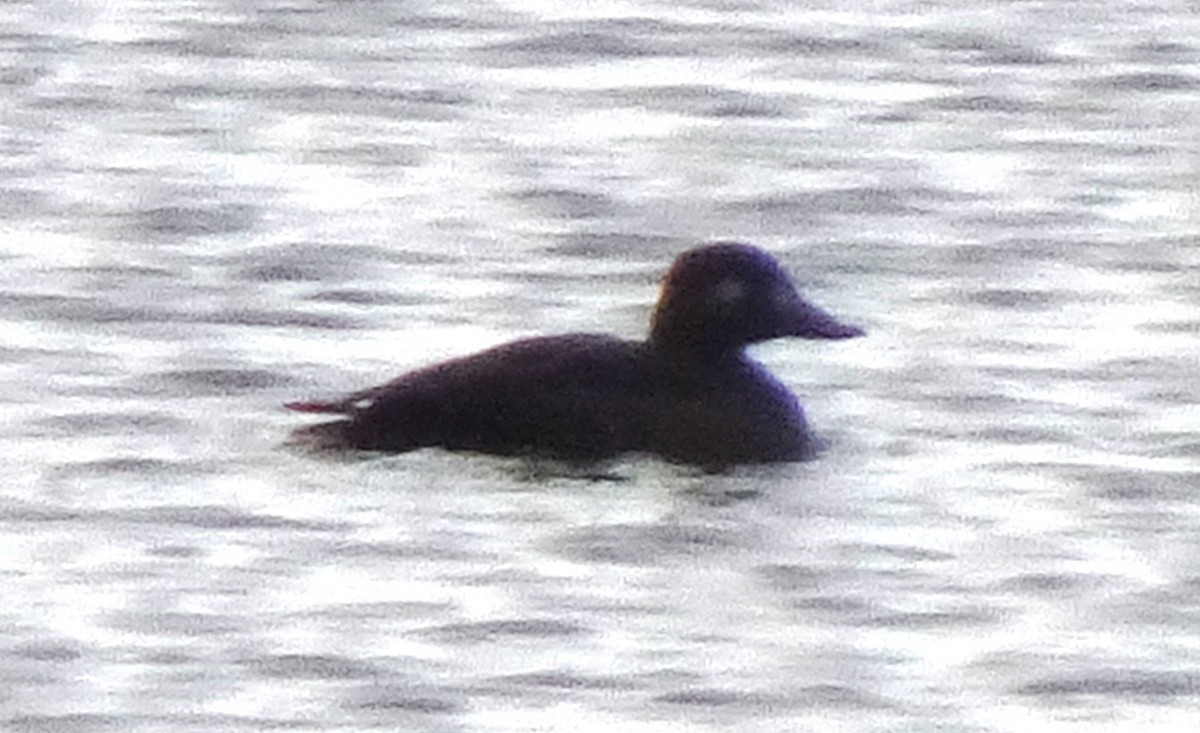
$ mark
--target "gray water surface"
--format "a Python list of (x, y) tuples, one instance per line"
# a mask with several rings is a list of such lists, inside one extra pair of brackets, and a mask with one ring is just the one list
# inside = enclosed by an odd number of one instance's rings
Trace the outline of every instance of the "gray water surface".
[[(419, 2), (122, 2), (38, 0), (0, 6), (0, 442), (5, 480), (0, 495), (0, 728), (16, 731), (682, 731), (1176, 731), (1200, 724), (1200, 347), (1200, 40), (1200, 16), (1185, 3), (1149, 2)], [(638, 456), (618, 461), (599, 482), (495, 458), (426, 452), (369, 460), (319, 460), (279, 448), (297, 419), (281, 403), (373, 385), (406, 369), (524, 335), (582, 330), (641, 335), (660, 274), (678, 251), (714, 237), (751, 241), (776, 253), (812, 299), (870, 333), (849, 343), (768, 343), (754, 352), (797, 392), (831, 449), (818, 461), (709, 475)]]

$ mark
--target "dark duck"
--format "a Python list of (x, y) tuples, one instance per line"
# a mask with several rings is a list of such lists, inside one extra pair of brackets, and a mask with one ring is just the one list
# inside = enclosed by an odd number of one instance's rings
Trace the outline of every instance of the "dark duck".
[(691, 249), (678, 257), (665, 277), (646, 341), (631, 341), (601, 334), (574, 334), (523, 339), (407, 373), (389, 382), (331, 401), (294, 402), (286, 407), (300, 412), (338, 414), (340, 419), (297, 429), (289, 443), (317, 450), (360, 450), (398, 453), (428, 447), (589, 463), (631, 452), (653, 454), (673, 462), (710, 467), (803, 460), (812, 457), (817, 447), (796, 397), (745, 353), (747, 345), (778, 338), (843, 339), (863, 335), (862, 329), (844, 323), (802, 299), (778, 262), (766, 252), (746, 244), (716, 243)]

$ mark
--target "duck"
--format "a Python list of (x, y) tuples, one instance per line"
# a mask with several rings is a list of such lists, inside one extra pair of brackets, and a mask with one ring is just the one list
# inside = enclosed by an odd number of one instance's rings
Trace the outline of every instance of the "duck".
[(745, 352), (749, 345), (780, 338), (838, 340), (864, 336), (863, 329), (843, 322), (802, 298), (780, 262), (761, 248), (738, 242), (715, 242), (680, 253), (666, 273), (645, 340), (628, 340), (605, 334), (582, 333), (524, 338), (412, 371), (388, 382), (327, 401), (297, 401), (284, 405), (288, 410), (339, 417), (293, 430), (287, 444), (315, 451), (364, 451), (399, 453), (429, 448), (507, 456), (525, 456), (586, 464), (632, 453), (649, 454), (670, 462), (716, 469), (742, 464), (803, 461), (814, 457), (821, 443), (811, 432), (801, 405), (788, 388)]

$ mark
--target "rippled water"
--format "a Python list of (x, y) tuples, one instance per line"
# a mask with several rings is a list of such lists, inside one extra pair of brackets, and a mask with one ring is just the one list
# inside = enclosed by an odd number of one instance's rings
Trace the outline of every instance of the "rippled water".
[[(5, 482), (0, 497), (0, 725), (12, 731), (525, 730), (1018, 731), (1192, 729), (1200, 719), (1200, 434), (1198, 423), (1200, 18), (1182, 2), (739, 3), (102, 2), (41, 0), (0, 7), (0, 392)], [(637, 457), (614, 465), (609, 481), (585, 481), (498, 459), (425, 452), (378, 460), (321, 461), (278, 448), (293, 424), (282, 401), (367, 386), (407, 368), (525, 334), (589, 329), (639, 335), (660, 273), (676, 252), (708, 238), (748, 239), (777, 253), (814, 300), (871, 332), (853, 343), (771, 343), (756, 351), (799, 394), (832, 447), (819, 461), (707, 475)]]

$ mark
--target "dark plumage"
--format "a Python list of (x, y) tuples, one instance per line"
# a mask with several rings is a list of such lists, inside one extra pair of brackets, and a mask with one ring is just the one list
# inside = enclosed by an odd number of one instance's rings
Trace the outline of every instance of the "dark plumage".
[(743, 352), (746, 345), (783, 336), (837, 340), (862, 335), (861, 329), (844, 324), (800, 298), (786, 274), (770, 255), (749, 245), (724, 243), (699, 247), (680, 255), (666, 275), (647, 341), (636, 342), (593, 333), (523, 339), (411, 372), (386, 383), (330, 402), (293, 402), (286, 407), (303, 412), (340, 414), (342, 419), (297, 429), (289, 442), (317, 449), (353, 449), (402, 452), (430, 446), (505, 455), (521, 454), (580, 461), (598, 460), (627, 452), (647, 452), (672, 461), (708, 466), (807, 459), (815, 446), (800, 406), (787, 389)]

